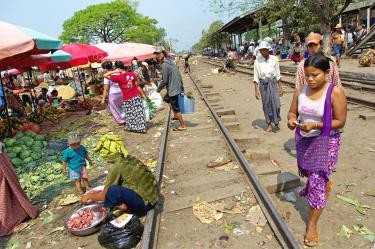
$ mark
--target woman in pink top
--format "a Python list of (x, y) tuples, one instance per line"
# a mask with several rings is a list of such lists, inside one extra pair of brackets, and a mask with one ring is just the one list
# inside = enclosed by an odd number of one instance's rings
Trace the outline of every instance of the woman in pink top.
[(146, 133), (147, 131), (145, 116), (145, 111), (143, 103), (143, 98), (145, 98), (145, 95), (143, 91), (138, 85), (138, 79), (135, 73), (126, 71), (124, 65), (121, 61), (116, 61), (115, 64), (116, 70), (105, 73), (104, 77), (118, 84), (122, 92), (123, 100), (124, 102), (123, 107), (125, 115), (125, 129), (129, 131), (137, 132), (142, 133)]
[[(317, 54), (321, 52), (323, 48), (322, 42), (322, 38), (323, 39), (321, 35), (317, 33), (310, 33), (306, 38), (306, 43), (309, 54), (309, 56)], [(330, 60), (330, 69), (328, 75), (327, 82), (332, 83), (337, 86), (341, 87), (341, 83), (338, 70), (337, 64), (331, 59)], [(296, 88), (300, 90), (305, 83), (306, 85), (304, 66), (305, 59), (304, 59), (298, 64), (297, 68), (296, 77)]]

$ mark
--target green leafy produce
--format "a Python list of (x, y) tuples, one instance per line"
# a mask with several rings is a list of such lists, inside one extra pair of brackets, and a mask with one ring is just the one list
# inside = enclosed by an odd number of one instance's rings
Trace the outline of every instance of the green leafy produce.
[(23, 149), (19, 146), (15, 146), (17, 147), (13, 147), (12, 152), (17, 154), (21, 152), (22, 150)]
[(12, 164), (16, 167), (18, 167), (22, 165), (23, 163), (23, 161), (21, 159), (17, 158), (13, 158), (12, 160), (11, 158)]
[(34, 154), (33, 152), (31, 156), (33, 160), (38, 160), (42, 158), (42, 154), (38, 152), (35, 152)]
[(31, 153), (30, 151), (26, 150), (24, 152), (23, 150), (20, 154), (20, 158), (23, 159), (30, 157)]
[(28, 157), (24, 159), (23, 158), (23, 163), (26, 164), (31, 163), (29, 162), (33, 161), (33, 158), (32, 157)]
[(7, 154), (9, 155), (8, 156), (12, 159), (12, 158), (16, 158), (17, 156), (17, 154), (12, 152)]
[(17, 140), (13, 138), (12, 138), (5, 140), (5, 143), (6, 147), (11, 147), (15, 144)]
[(27, 131), (23, 133), (25, 134), (23, 135), (33, 138), (37, 136), (34, 132), (30, 131)]
[(35, 138), (36, 141), (45, 141), (45, 138), (44, 137), (40, 135), (36, 135)]
[(344, 225), (342, 225), (339, 230), (337, 234), (337, 235), (342, 236), (348, 238), (350, 238), (351, 234), (353, 234), (353, 231), (346, 226)]

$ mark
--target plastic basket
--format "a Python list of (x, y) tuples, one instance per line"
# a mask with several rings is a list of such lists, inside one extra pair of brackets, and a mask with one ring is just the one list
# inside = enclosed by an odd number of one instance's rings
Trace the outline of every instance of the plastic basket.
[(182, 114), (191, 114), (195, 112), (195, 100), (191, 98), (186, 97), (188, 96), (182, 95), (180, 94), (178, 98), (178, 101), (181, 115)]
[(308, 51), (304, 51), (304, 58), (308, 58), (309, 54)]
[(281, 59), (286, 59), (287, 58), (287, 54), (286, 53), (282, 53), (281, 55)]

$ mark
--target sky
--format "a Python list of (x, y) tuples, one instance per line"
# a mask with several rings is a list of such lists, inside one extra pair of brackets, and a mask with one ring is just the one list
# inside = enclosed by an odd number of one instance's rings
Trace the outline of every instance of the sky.
[[(212, 22), (218, 20), (228, 21), (228, 17), (219, 16), (210, 12), (206, 1), (202, 0), (139, 0), (138, 12), (144, 15), (155, 19), (159, 21), (159, 26), (166, 29), (168, 38), (179, 40), (175, 46), (179, 50), (187, 50), (199, 40), (203, 29), (207, 29)], [(111, 0), (22, 0), (2, 0), (2, 5), (0, 9), (0, 20), (29, 28), (57, 37), (61, 34), (63, 21), (71, 17), (77, 11), (90, 5), (107, 2)]]

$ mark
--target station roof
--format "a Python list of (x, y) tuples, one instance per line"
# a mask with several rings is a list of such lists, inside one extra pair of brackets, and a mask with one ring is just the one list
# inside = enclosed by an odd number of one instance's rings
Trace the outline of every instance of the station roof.
[[(243, 14), (236, 17), (227, 23), (223, 25), (223, 27), (216, 32), (224, 32), (231, 33), (240, 34), (252, 29), (258, 28), (259, 22), (259, 21), (255, 19), (255, 14), (259, 11), (263, 9), (265, 7), (261, 7), (257, 9), (256, 9), (246, 12)], [(261, 24), (267, 24), (267, 20), (263, 19)]]
[(355, 3), (350, 3), (346, 9), (342, 12), (343, 14), (353, 12), (355, 12), (361, 9), (362, 9), (374, 6), (375, 4), (375, 0), (366, 0), (361, 2)]

